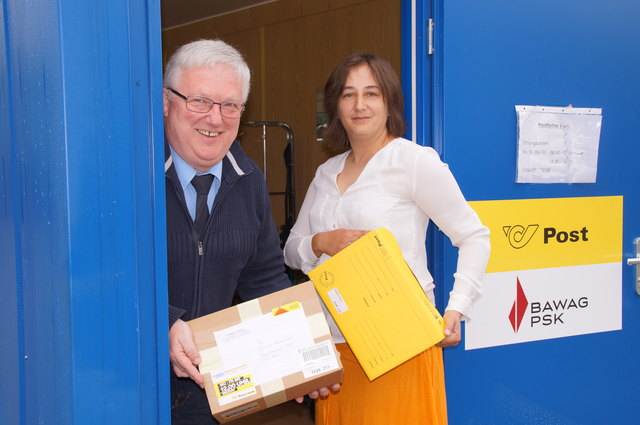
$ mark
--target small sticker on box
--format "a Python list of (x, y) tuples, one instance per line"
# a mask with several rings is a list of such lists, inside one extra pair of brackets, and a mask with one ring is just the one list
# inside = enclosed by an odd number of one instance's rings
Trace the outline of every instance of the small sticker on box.
[(225, 371), (212, 372), (211, 376), (218, 403), (222, 406), (230, 403), (250, 396), (256, 394), (255, 384), (251, 374), (246, 366)]
[(291, 303), (275, 308), (272, 309), (272, 315), (275, 316), (289, 312), (301, 308), (301, 303), (298, 301), (296, 301)]
[(339, 368), (332, 344), (330, 340), (325, 340), (303, 349), (299, 349), (301, 360), (303, 365), (302, 369), (305, 379), (326, 373)]

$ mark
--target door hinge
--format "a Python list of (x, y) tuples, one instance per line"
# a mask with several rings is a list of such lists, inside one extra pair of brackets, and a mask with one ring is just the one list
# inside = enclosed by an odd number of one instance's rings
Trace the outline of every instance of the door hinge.
[(434, 20), (430, 18), (429, 20), (428, 18), (428, 26), (427, 31), (428, 35), (428, 39), (427, 54), (429, 55), (433, 55), (435, 50), (434, 45), (434, 30), (435, 24)]

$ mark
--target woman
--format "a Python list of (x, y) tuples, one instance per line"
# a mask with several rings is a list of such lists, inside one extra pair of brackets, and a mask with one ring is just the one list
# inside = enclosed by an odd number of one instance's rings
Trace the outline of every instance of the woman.
[(405, 259), (430, 299), (434, 301), (434, 282), (427, 268), (425, 241), (429, 220), (433, 220), (460, 250), (454, 286), (445, 312), (445, 340), (371, 382), (365, 375), (332, 318), (326, 314), (345, 369), (344, 380), (341, 390), (317, 401), (315, 423), (337, 425), (378, 424), (447, 424), (442, 347), (456, 345), (460, 340), (460, 322), (462, 317), (470, 317), (472, 304), (481, 292), (481, 282), (489, 256), (489, 232), (466, 201), (448, 168), (433, 149), (418, 145), (401, 137), (405, 130), (401, 85), (390, 64), (382, 58), (367, 53), (356, 53), (342, 60), (333, 71), (325, 86), (325, 107), (329, 121), (324, 137), (335, 147), (349, 150), (330, 159), (319, 167), (307, 193), (299, 215), (285, 246), (285, 263), (306, 273), (370, 230), (385, 227), (395, 236)]

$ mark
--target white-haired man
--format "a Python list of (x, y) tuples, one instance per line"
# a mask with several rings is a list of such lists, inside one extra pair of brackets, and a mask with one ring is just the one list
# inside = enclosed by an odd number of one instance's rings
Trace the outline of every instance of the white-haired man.
[[(268, 191), (262, 173), (235, 141), (250, 86), (250, 71), (241, 54), (234, 48), (220, 40), (201, 40), (181, 46), (168, 61), (164, 76), (164, 108), (166, 148), (166, 193), (169, 303), (172, 421), (173, 425), (217, 423), (212, 416), (203, 389), (203, 379), (197, 368), (201, 361), (187, 321), (231, 306), (235, 293), (243, 300), (248, 300), (291, 286), (285, 272), (279, 238), (271, 213)], [(313, 398), (327, 393), (329, 389), (323, 388), (311, 394)]]

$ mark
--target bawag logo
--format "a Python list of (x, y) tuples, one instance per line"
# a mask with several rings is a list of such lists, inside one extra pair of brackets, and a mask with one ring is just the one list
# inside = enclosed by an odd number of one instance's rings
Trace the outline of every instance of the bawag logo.
[(527, 312), (530, 314), (527, 323), (529, 328), (563, 326), (570, 317), (571, 311), (583, 310), (589, 308), (589, 299), (585, 296), (574, 298), (546, 299), (543, 300), (529, 301), (523, 289), (519, 278), (517, 276), (516, 281), (516, 296), (510, 312), (508, 318), (515, 333), (519, 331)]
[(528, 305), (528, 301), (525, 295), (520, 282), (519, 278), (516, 278), (517, 283), (516, 294), (516, 298), (512, 306), (510, 313), (508, 317), (514, 331), (517, 333), (519, 329), (526, 311)]

